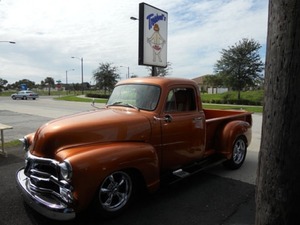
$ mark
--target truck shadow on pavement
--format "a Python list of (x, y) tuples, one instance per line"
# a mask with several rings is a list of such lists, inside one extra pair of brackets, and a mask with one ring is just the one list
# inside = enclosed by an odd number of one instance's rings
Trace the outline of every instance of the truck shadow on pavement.
[[(68, 221), (55, 221), (47, 218), (37, 213), (24, 203), (16, 186), (15, 179), (15, 174), (17, 169), (23, 166), (23, 152), (19, 150), (13, 150), (8, 157), (0, 160), (0, 169), (1, 181), (6, 183), (5, 188), (1, 190), (0, 225), (17, 224), (74, 225), (92, 225), (96, 224), (111, 225), (136, 225), (140, 224), (147, 225), (183, 225), (187, 224), (192, 225), (212, 225), (221, 224), (225, 225), (232, 224), (254, 224), (255, 206), (254, 198), (255, 186), (247, 183), (210, 174), (209, 171), (204, 171), (182, 180), (174, 184), (164, 186), (158, 191), (153, 194), (144, 193), (139, 196), (127, 210), (117, 217), (109, 219), (103, 219), (95, 212), (90, 208), (78, 215), (74, 220)], [(239, 208), (244, 208), (241, 214)]]
[(254, 186), (241, 182), (219, 177), (205, 172), (203, 172), (174, 184), (162, 188), (157, 192), (153, 194), (142, 193), (139, 197), (129, 208), (116, 218), (106, 219), (101, 218), (97, 213), (90, 209), (80, 214), (72, 221), (59, 222), (48, 219), (40, 215), (31, 209), (27, 209), (27, 215), (31, 217), (32, 224), (41, 224), (72, 225), (87, 225), (98, 224), (113, 225), (128, 224), (133, 225), (137, 224), (150, 225), (163, 225), (170, 224), (174, 225), (197, 224), (209, 225), (226, 224), (242, 204), (247, 204), (251, 206), (246, 216), (242, 217), (242, 224), (254, 224)]

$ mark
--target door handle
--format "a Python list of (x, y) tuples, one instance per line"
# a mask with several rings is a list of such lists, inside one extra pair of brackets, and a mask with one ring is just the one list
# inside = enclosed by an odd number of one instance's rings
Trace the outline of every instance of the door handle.
[(172, 121), (172, 119), (173, 119), (171, 115), (167, 114), (169, 115), (165, 115), (165, 116), (161, 118), (154, 116), (154, 119), (160, 121), (164, 121), (168, 123)]

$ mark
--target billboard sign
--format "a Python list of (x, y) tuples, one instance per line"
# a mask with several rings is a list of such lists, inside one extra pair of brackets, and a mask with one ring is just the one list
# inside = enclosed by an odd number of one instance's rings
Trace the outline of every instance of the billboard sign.
[(139, 65), (155, 66), (160, 67), (167, 67), (167, 43), (168, 21), (168, 13), (164, 11), (152, 6), (145, 3), (140, 3), (139, 6)]

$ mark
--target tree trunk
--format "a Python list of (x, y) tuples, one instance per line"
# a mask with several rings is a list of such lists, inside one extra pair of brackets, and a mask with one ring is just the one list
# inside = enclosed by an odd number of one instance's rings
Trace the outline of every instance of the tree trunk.
[(300, 55), (300, 0), (269, 0), (269, 14), (267, 46), (266, 71), (265, 82), (265, 103), (263, 116), (262, 137), (257, 175), (256, 202), (256, 225), (273, 225), (300, 224), (299, 214), (300, 204), (300, 95), (300, 67), (299, 63)]

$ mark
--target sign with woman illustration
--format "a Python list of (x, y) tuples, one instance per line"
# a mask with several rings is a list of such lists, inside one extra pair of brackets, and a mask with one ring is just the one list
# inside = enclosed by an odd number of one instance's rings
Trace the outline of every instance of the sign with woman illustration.
[(139, 65), (155, 66), (162, 67), (167, 67), (167, 31), (168, 13), (157, 8), (149, 5), (145, 3), (140, 3), (139, 16)]

